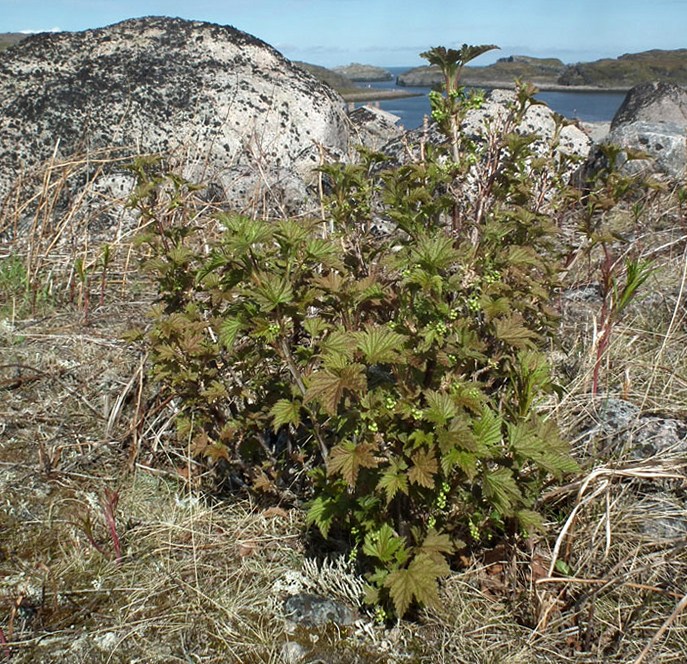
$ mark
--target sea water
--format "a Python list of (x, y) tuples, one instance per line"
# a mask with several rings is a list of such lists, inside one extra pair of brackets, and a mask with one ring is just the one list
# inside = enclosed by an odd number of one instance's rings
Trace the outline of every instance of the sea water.
[[(625, 98), (625, 92), (591, 92), (569, 91), (538, 92), (536, 98), (546, 103), (551, 109), (568, 118), (581, 120), (587, 122), (610, 122)], [(370, 83), (371, 87), (381, 89), (392, 89), (418, 93), (420, 96), (379, 101), (379, 108), (401, 117), (400, 123), (407, 129), (413, 129), (422, 126), (424, 117), (430, 114), (430, 107), (428, 98), (429, 88), (398, 87), (394, 80)], [(395, 76), (409, 69), (404, 67), (389, 67), (388, 70)]]

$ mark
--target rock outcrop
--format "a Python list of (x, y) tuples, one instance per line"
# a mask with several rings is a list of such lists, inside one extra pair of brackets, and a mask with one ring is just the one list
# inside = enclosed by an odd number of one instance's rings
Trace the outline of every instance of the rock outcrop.
[(649, 171), (656, 171), (676, 180), (684, 177), (687, 163), (687, 90), (671, 83), (654, 82), (640, 84), (629, 91), (623, 103), (617, 112), (611, 124), (611, 130), (605, 141), (625, 149), (624, 159), (627, 155), (627, 151), (640, 151), (646, 154), (649, 158), (625, 160), (622, 166), (627, 172), (634, 173)]
[(90, 154), (102, 148), (119, 148), (125, 153), (175, 153), (183, 165), (184, 176), (212, 185), (213, 196), (226, 199), (235, 208), (260, 212), (301, 210), (312, 171), (324, 157), (341, 158), (348, 150), (349, 124), (340, 96), (292, 64), (269, 45), (232, 27), (176, 19), (154, 17), (128, 20), (109, 27), (77, 33), (45, 33), (29, 37), (0, 55), (0, 201), (10, 190), (17, 175), (56, 155), (57, 159)]
[(630, 90), (613, 118), (611, 125), (612, 131), (621, 125), (636, 122), (659, 123), (674, 123), (687, 126), (687, 90), (674, 84), (662, 82), (651, 82), (638, 85)]

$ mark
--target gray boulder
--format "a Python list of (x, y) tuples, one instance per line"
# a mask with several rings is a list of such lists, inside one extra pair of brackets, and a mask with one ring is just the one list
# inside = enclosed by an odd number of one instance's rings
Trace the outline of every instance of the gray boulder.
[(633, 87), (627, 94), (611, 123), (611, 131), (624, 124), (637, 122), (656, 123), (673, 123), (687, 127), (687, 90), (675, 84), (663, 82), (647, 82)]
[[(609, 133), (605, 142), (619, 146), (623, 151), (619, 157), (619, 165), (627, 174), (644, 174), (654, 172), (662, 173), (672, 179), (680, 180), (684, 177), (687, 155), (686, 127), (675, 123), (638, 121), (619, 125)], [(647, 157), (637, 158), (638, 152)], [(632, 152), (634, 159), (627, 158)]]
[[(553, 148), (556, 154), (586, 158), (592, 144), (590, 137), (576, 125), (571, 123), (566, 124), (561, 128), (560, 133), (556, 136), (556, 113), (544, 103), (531, 105), (517, 129), (520, 134), (536, 134), (539, 138), (535, 145), (540, 154), (546, 154)], [(486, 97), (485, 102), (480, 109), (471, 110), (468, 114), (464, 123), (463, 130), (475, 135), (480, 135), (484, 130), (484, 126), (487, 121), (493, 124), (503, 123), (509, 111), (509, 106), (516, 101), (516, 93), (509, 90), (497, 89), (490, 92)]]
[[(632, 174), (645, 173), (655, 171), (676, 179), (684, 177), (687, 160), (687, 90), (670, 83), (654, 82), (640, 84), (630, 90), (611, 123), (611, 130), (605, 142), (617, 145), (623, 149), (620, 164), (625, 171)], [(646, 158), (636, 159), (628, 159), (628, 152), (638, 152), (646, 154)]]
[(399, 117), (391, 113), (372, 106), (362, 106), (350, 112), (349, 117), (351, 124), (351, 143), (367, 147), (373, 150), (379, 150), (390, 141), (401, 136), (403, 130), (398, 125)]
[(215, 194), (223, 192), (234, 208), (250, 210), (258, 199), (264, 207), (280, 212), (285, 206), (291, 210), (303, 209), (307, 188), (323, 155), (334, 160), (347, 156), (349, 125), (341, 98), (262, 41), (231, 27), (178, 19), (150, 17), (128, 20), (106, 28), (76, 33), (56, 33), (31, 36), (0, 56), (0, 202), (9, 192), (18, 173), (28, 172), (49, 158), (93, 154), (101, 148), (121, 148), (120, 154), (155, 153), (173, 154), (182, 165), (185, 177), (212, 184)]

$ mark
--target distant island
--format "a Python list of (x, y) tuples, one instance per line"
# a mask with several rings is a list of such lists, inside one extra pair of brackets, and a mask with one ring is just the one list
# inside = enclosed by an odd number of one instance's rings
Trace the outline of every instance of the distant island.
[(17, 43), (29, 35), (22, 33), (0, 33), (0, 51), (2, 51)]
[(383, 68), (370, 65), (356, 63), (352, 63), (348, 65), (335, 67), (334, 71), (355, 82), (367, 82), (390, 81), (395, 77), (387, 70)]
[[(559, 59), (515, 55), (499, 59), (496, 63), (484, 67), (469, 66), (464, 68), (462, 80), (465, 85), (491, 87), (512, 87), (517, 78), (532, 82), (543, 90), (591, 90), (626, 91), (640, 83), (659, 80), (683, 86), (687, 85), (687, 49), (672, 50), (652, 50), (635, 54), (626, 54), (614, 59), (607, 58), (587, 63), (565, 64)], [(404, 73), (397, 78), (397, 85), (404, 87), (433, 87), (441, 84), (442, 78), (437, 68), (432, 66), (421, 66)]]

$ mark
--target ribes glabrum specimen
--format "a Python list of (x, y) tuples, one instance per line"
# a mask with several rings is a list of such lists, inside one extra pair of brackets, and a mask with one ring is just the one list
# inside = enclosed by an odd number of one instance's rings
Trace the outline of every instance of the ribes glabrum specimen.
[[(434, 49), (428, 53), (446, 74), (447, 89), (432, 101), (436, 119), (446, 133), (446, 141), (404, 165), (393, 165), (384, 155), (363, 153), (357, 164), (330, 164), (321, 169), (330, 191), (325, 200), (326, 218), (266, 221), (233, 214), (219, 215), (223, 230), (217, 240), (200, 239), (198, 215), (186, 209), (186, 183), (140, 167), (140, 206), (156, 230), (143, 238), (150, 255), (148, 266), (159, 282), (160, 299), (148, 334), (154, 377), (176, 405), (178, 439), (199, 457), (221, 460), (235, 485), (307, 505), (307, 520), (329, 541), (345, 545), (370, 580), (367, 601), (399, 616), (437, 600), (438, 581), (447, 574), (456, 551), (543, 526), (536, 504), (543, 485), (576, 468), (555, 428), (537, 412), (538, 401), (553, 390), (543, 349), (556, 319), (548, 301), (560, 267), (552, 247), (556, 209), (566, 190), (555, 188), (557, 163), (532, 156), (532, 138), (514, 131), (532, 101), (531, 89), (521, 86), (501, 126), (488, 128), (483, 140), (468, 139), (459, 130), (464, 113), (481, 102), (457, 85), (461, 64), (490, 47), (464, 47), (459, 51)], [(157, 213), (149, 203), (157, 191)]]

